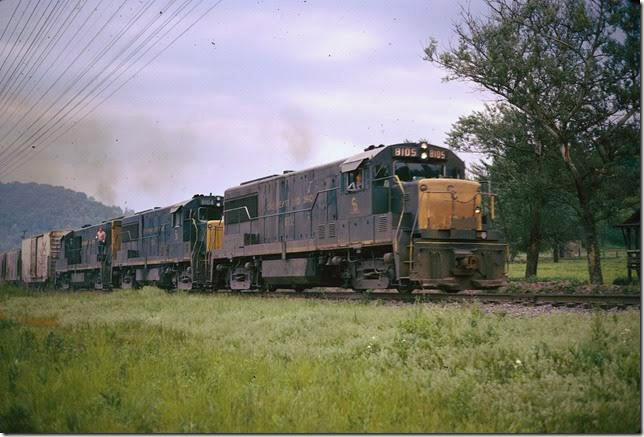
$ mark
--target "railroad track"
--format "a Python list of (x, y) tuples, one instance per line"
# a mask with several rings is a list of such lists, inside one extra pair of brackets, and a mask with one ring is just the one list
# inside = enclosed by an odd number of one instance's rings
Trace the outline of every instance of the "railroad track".
[(312, 298), (319, 299), (364, 301), (365, 300), (377, 300), (397, 302), (454, 303), (463, 302), (498, 303), (507, 303), (521, 305), (535, 306), (550, 305), (556, 307), (580, 307), (591, 308), (596, 307), (605, 309), (616, 308), (641, 307), (641, 295), (609, 294), (602, 295), (596, 294), (537, 294), (533, 293), (517, 294), (485, 293), (459, 294), (435, 293), (422, 293), (405, 294), (385, 292), (362, 293), (349, 291), (328, 292), (322, 291), (306, 291), (297, 293), (292, 291), (279, 291), (268, 293), (257, 291), (231, 292), (226, 290), (223, 294), (239, 296), (280, 297)]

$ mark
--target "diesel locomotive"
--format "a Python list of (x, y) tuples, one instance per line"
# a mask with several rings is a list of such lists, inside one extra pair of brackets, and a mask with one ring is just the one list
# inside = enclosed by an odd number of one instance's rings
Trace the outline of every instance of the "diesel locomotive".
[[(346, 287), (358, 290), (394, 288), (405, 294), (419, 287), (455, 291), (467, 288), (496, 288), (505, 284), (505, 247), (494, 227), (494, 194), (482, 190), (478, 182), (464, 179), (465, 165), (452, 151), (426, 143), (403, 143), (386, 146), (371, 146), (355, 156), (297, 172), (289, 171), (252, 180), (226, 190), (223, 197), (198, 195), (187, 201), (162, 208), (156, 208), (73, 230), (55, 231), (25, 239), (20, 249), (0, 254), (0, 282), (24, 283), (30, 285), (104, 289), (136, 287), (147, 283), (170, 289), (192, 289), (273, 290), (277, 288)], [(105, 231), (105, 243), (101, 244), (96, 237), (99, 226)]]
[(207, 253), (212, 286), (236, 290), (288, 288), (300, 289), (319, 286), (343, 286), (357, 290), (394, 288), (406, 293), (416, 288), (437, 288), (452, 292), (467, 288), (495, 288), (505, 284), (505, 246), (489, 223), (494, 213), (493, 194), (482, 192), (480, 183), (464, 179), (465, 164), (450, 150), (425, 143), (405, 143), (386, 146), (371, 146), (355, 156), (298, 172), (286, 172), (249, 181), (224, 192), (224, 233), (222, 245)]
[[(205, 239), (208, 221), (221, 219), (223, 211), (223, 199), (219, 196), (194, 195), (192, 199), (171, 206), (143, 211), (127, 217), (120, 217), (97, 224), (68, 232), (61, 239), (61, 253), (56, 263), (57, 282), (61, 287), (128, 288), (146, 284), (153, 284), (170, 289), (190, 289), (203, 287), (207, 281), (206, 272), (206, 250)], [(95, 237), (100, 226), (106, 232), (106, 240), (103, 249)]]

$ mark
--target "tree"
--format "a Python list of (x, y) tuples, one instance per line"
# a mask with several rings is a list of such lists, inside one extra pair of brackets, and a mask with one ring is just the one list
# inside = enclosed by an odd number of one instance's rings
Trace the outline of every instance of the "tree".
[[(622, 161), (639, 153), (639, 141), (632, 142), (639, 134), (640, 108), (640, 7), (623, 1), (605, 0), (486, 0), (489, 11), (488, 17), (478, 20), (465, 10), (461, 13), (462, 22), (455, 26), (459, 46), (440, 52), (434, 39), (425, 50), (426, 60), (435, 63), (448, 71), (447, 80), (469, 80), (492, 92), (521, 112), (549, 136), (548, 144), (556, 148), (570, 178), (572, 191), (577, 199), (577, 212), (583, 228), (587, 250), (589, 276), (592, 283), (603, 283), (597, 229), (597, 224), (606, 208), (603, 202), (610, 198), (611, 187), (628, 188), (631, 193), (639, 184), (639, 174), (619, 174), (629, 168)], [(631, 183), (631, 187), (624, 186), (625, 179)]]
[(561, 189), (560, 175), (563, 165), (553, 157), (552, 148), (543, 145), (550, 138), (524, 114), (508, 104), (486, 105), (484, 110), (460, 118), (448, 134), (448, 143), (453, 149), (481, 153), (490, 161), (478, 172), (484, 172), (491, 181), (498, 199), (500, 214), (500, 223), (513, 254), (518, 250), (525, 250), (527, 254), (525, 277), (537, 275), (539, 254), (545, 242), (552, 244), (569, 236), (571, 218), (571, 208), (567, 201), (567, 193)]

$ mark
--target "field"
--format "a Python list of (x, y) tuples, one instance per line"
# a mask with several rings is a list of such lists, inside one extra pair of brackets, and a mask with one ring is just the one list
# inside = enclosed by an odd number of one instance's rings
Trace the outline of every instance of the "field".
[[(547, 257), (541, 256), (539, 260), (537, 280), (554, 279), (560, 279), (573, 280), (581, 282), (587, 282), (589, 277), (586, 256), (574, 259), (560, 259), (559, 263), (554, 263), (551, 256)], [(601, 261), (604, 283), (610, 285), (618, 277), (623, 278), (627, 278), (626, 261), (626, 252), (622, 249), (611, 249), (604, 253)], [(524, 279), (526, 263), (524, 259), (523, 262), (509, 263), (508, 276), (511, 279)]]
[(334, 302), (300, 299), (265, 299), (164, 292), (149, 286), (139, 291), (55, 293), (32, 293), (5, 287), (0, 296), (0, 428), (4, 432), (88, 433), (93, 432), (353, 432), (640, 432), (640, 311), (606, 312), (555, 312), (537, 316), (488, 311), (481, 306), (393, 305), (380, 302)]

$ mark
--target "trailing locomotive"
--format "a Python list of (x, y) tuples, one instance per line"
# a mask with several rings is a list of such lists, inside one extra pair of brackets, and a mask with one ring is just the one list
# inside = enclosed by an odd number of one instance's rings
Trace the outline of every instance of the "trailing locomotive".
[[(56, 268), (58, 285), (64, 288), (76, 287), (111, 288), (130, 288), (146, 284), (155, 284), (165, 288), (189, 289), (203, 287), (206, 282), (206, 230), (208, 220), (221, 220), (224, 200), (219, 196), (194, 195), (190, 200), (163, 208), (156, 208), (125, 217), (120, 217), (92, 226), (88, 225), (69, 232), (61, 239), (62, 255), (58, 260)], [(106, 232), (105, 246), (101, 249), (96, 237), (99, 226)]]
[(289, 287), (297, 290), (318, 286), (342, 286), (362, 290), (373, 288), (395, 288), (402, 292), (409, 292), (415, 288), (437, 288), (452, 291), (468, 288), (494, 288), (505, 284), (505, 246), (500, 242), (498, 233), (488, 226), (494, 212), (494, 199), (491, 193), (483, 193), (478, 182), (464, 180), (464, 163), (450, 150), (423, 143), (406, 143), (387, 146), (370, 146), (364, 152), (343, 160), (297, 172), (286, 172), (246, 182), (224, 192), (224, 235), (222, 247), (208, 252), (209, 275), (213, 286), (238, 290)]

